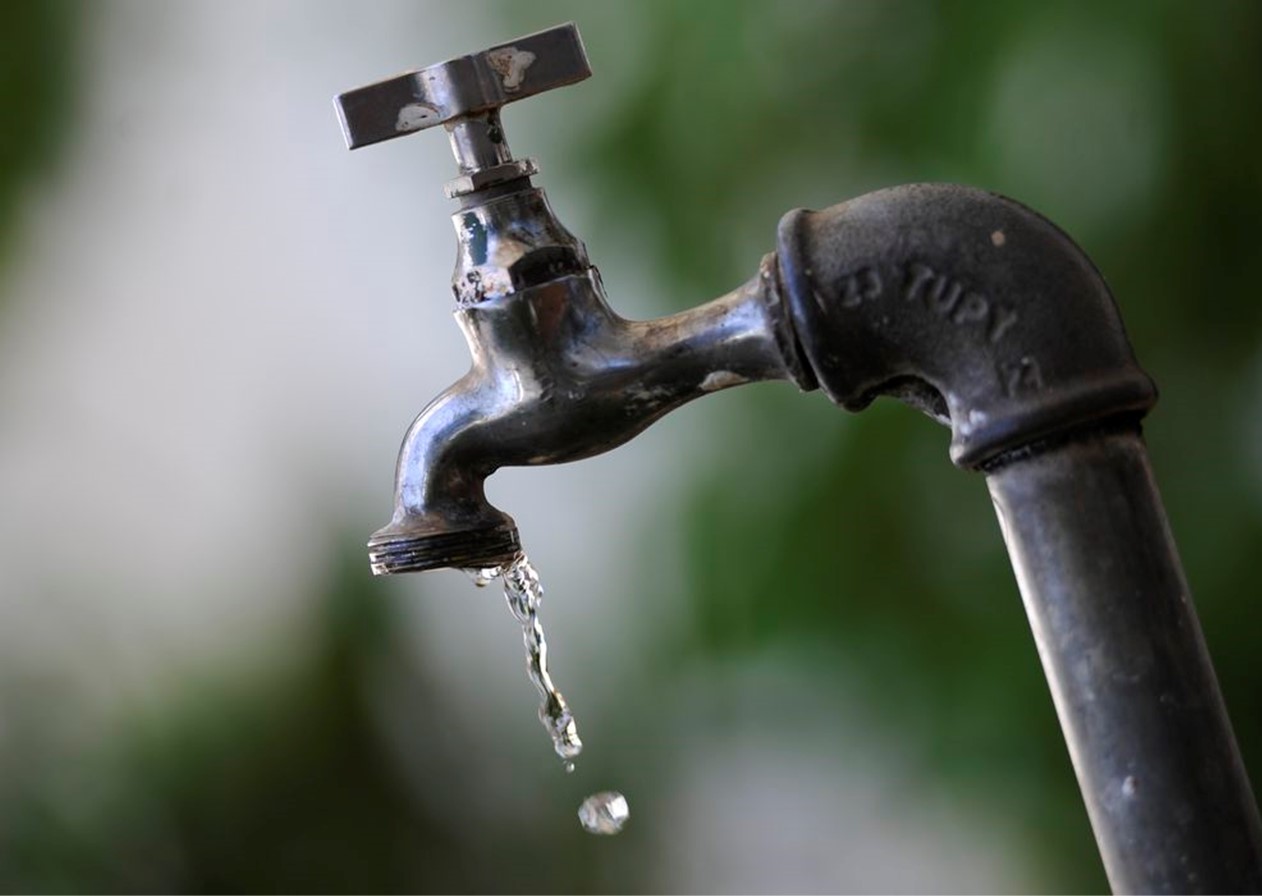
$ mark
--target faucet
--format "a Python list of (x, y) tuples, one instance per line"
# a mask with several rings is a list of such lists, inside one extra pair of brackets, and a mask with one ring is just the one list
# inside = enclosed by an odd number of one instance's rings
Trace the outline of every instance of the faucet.
[(893, 395), (951, 428), (950, 460), (985, 476), (1111, 887), (1118, 892), (1262, 892), (1262, 827), (1147, 457), (1139, 423), (1156, 401), (1156, 387), (1137, 364), (1110, 291), (1088, 257), (1058, 227), (1016, 201), (964, 185), (920, 184), (883, 189), (824, 210), (788, 212), (779, 223), (775, 248), (745, 285), (694, 309), (642, 323), (615, 314), (583, 244), (560, 223), (534, 178), (536, 163), (512, 158), (500, 118), (502, 105), (584, 79), (591, 73), (578, 31), (568, 24), (344, 93), (334, 100), (350, 149), (443, 125), (460, 170), (445, 189), (456, 210), (455, 316), (472, 354), (471, 370), (426, 406), (406, 434), (396, 467), (394, 516), (367, 543), (374, 574), (505, 565), (521, 551), (515, 523), (485, 498), (484, 480), (501, 466), (562, 463), (611, 450), (685, 402), (748, 382), (783, 379), (856, 412), (881, 395)]

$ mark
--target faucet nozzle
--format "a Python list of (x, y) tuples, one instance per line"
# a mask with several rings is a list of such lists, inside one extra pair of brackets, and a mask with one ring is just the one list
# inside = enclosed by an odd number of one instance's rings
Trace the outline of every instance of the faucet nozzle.
[(522, 550), (515, 522), (505, 514), (500, 514), (501, 520), (489, 520), (484, 524), (463, 529), (449, 528), (450, 522), (439, 515), (424, 519), (422, 526), (405, 519), (401, 525), (392, 524), (374, 533), (368, 544), (370, 567), (375, 576), (446, 568), (477, 569), (503, 566)]

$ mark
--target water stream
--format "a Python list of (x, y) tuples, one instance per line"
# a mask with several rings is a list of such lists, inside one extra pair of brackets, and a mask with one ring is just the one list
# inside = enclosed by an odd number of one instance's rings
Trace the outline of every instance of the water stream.
[[(539, 718), (552, 740), (554, 749), (563, 762), (566, 772), (574, 772), (574, 759), (583, 751), (574, 717), (563, 696), (552, 681), (548, 666), (548, 650), (544, 630), (538, 616), (544, 593), (538, 574), (524, 553), (520, 553), (508, 566), (467, 571), (477, 586), (485, 587), (497, 578), (503, 579), (505, 597), (511, 613), (521, 626), (527, 655), (527, 672), (540, 697)], [(629, 815), (626, 799), (618, 792), (604, 791), (588, 796), (577, 813), (584, 828), (593, 834), (613, 834), (619, 831)]]

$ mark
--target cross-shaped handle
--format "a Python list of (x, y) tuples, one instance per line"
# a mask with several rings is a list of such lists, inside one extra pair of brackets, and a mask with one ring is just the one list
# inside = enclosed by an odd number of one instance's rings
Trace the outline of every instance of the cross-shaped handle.
[(577, 29), (571, 22), (482, 51), (412, 71), (341, 94), (334, 99), (348, 148), (354, 149), (442, 124), (494, 112), (504, 104), (586, 79), (592, 73)]

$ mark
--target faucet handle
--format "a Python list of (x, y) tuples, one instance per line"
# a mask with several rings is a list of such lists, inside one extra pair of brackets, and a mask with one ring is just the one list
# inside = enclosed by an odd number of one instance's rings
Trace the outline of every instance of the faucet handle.
[[(462, 120), (491, 114), (494, 118), (504, 104), (586, 79), (592, 74), (577, 28), (571, 22), (487, 49), (409, 72), (340, 94), (334, 99), (348, 148), (354, 149), (442, 124), (450, 129)], [(469, 164), (457, 154), (463, 171), (490, 166)], [(491, 160), (498, 165), (512, 158)]]

